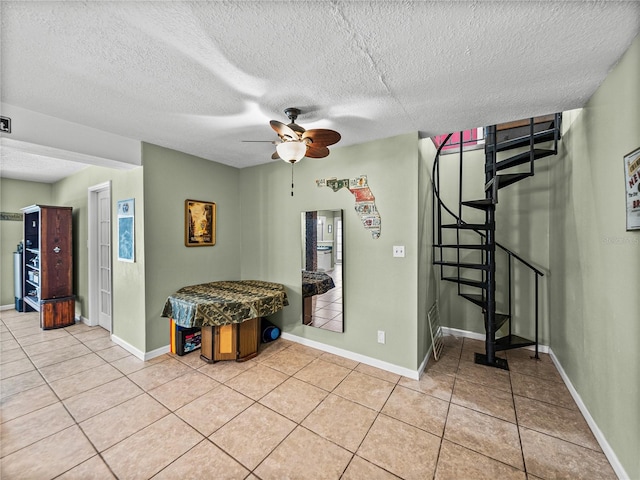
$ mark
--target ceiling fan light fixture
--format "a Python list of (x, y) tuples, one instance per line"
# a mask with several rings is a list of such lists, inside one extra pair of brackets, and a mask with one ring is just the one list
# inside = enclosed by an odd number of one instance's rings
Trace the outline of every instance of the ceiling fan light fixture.
[(306, 142), (302, 141), (285, 141), (276, 145), (276, 150), (281, 159), (288, 163), (296, 163), (302, 159), (305, 155), (307, 148)]

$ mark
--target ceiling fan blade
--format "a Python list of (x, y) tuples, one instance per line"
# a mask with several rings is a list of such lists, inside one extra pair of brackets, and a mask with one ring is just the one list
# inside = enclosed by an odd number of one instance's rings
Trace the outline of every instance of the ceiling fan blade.
[(268, 140), (241, 140), (241, 143), (268, 143), (275, 144), (276, 142), (272, 140), (266, 141)]
[(273, 160), (280, 159), (281, 159), (281, 158), (276, 150), (272, 155), (271, 157)]
[(341, 140), (341, 135), (337, 132), (332, 130), (326, 129), (312, 129), (305, 131), (302, 135), (303, 140), (304, 139), (309, 137), (316, 146), (326, 146), (331, 145), (336, 143)]
[(319, 146), (312, 144), (307, 147), (305, 157), (312, 158), (323, 158), (329, 155), (329, 149), (324, 146)]
[(298, 140), (299, 138), (298, 134), (292, 129), (288, 126), (280, 122), (275, 120), (271, 120), (270, 123), (271, 126), (277, 134), (281, 137), (287, 137), (293, 140)]
[(305, 131), (305, 129), (300, 125), (293, 122), (287, 125), (287, 126), (299, 134), (303, 134)]

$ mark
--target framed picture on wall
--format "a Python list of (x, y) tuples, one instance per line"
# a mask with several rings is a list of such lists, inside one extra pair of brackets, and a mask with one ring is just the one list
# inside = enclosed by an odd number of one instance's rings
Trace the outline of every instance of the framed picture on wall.
[(212, 202), (208, 202), (189, 199), (185, 201), (185, 244), (187, 247), (202, 246), (213, 246), (216, 242), (216, 204)]
[(626, 220), (627, 230), (640, 230), (640, 147), (624, 156), (625, 181), (626, 189)]
[(121, 200), (117, 202), (118, 252), (118, 260), (131, 263), (135, 262), (135, 231), (134, 227), (135, 219), (135, 199), (129, 199), (127, 200)]

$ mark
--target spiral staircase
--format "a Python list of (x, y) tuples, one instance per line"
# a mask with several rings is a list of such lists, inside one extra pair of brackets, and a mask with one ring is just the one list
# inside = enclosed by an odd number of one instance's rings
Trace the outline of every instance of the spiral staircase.
[[(498, 242), (496, 238), (496, 213), (500, 190), (534, 176), (536, 160), (558, 154), (562, 113), (485, 127), (484, 198), (463, 199), (463, 181), (465, 146), (463, 131), (459, 136), (458, 198), (455, 210), (446, 205), (441, 194), (441, 164), (444, 146), (449, 142), (453, 134), (449, 134), (439, 146), (434, 162), (432, 178), (433, 188), (433, 264), (439, 267), (441, 281), (457, 283), (457, 295), (482, 309), (486, 334), (484, 354), (476, 353), (476, 363), (508, 370), (507, 360), (495, 354), (499, 351), (532, 346), (538, 359), (539, 301), (539, 279), (545, 274), (518, 254)], [(514, 322), (514, 269), (516, 264), (534, 277), (534, 294), (532, 318), (535, 333), (533, 339), (524, 338), (513, 332), (526, 329)], [(484, 221), (471, 223), (464, 220), (463, 216), (469, 217), (469, 209), (484, 212)], [(500, 309), (495, 297), (498, 291), (501, 295)], [(447, 187), (454, 186), (449, 177), (446, 182)], [(496, 275), (499, 261), (502, 275)]]

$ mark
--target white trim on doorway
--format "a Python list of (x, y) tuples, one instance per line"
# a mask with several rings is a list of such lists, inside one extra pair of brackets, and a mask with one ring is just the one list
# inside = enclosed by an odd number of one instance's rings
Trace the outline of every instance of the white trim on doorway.
[[(98, 194), (106, 191), (111, 192), (111, 180), (103, 183), (89, 187), (88, 190), (88, 242), (87, 246), (88, 250), (88, 318), (86, 322), (89, 326), (98, 326), (100, 314), (99, 307), (99, 301), (100, 287), (99, 278), (98, 243), (99, 239), (98, 230)], [(110, 330), (111, 333), (113, 331), (112, 324)]]

